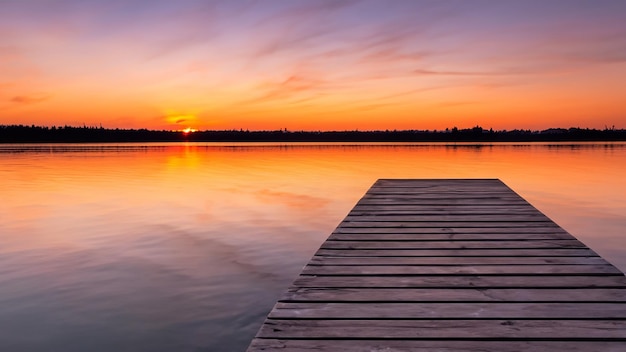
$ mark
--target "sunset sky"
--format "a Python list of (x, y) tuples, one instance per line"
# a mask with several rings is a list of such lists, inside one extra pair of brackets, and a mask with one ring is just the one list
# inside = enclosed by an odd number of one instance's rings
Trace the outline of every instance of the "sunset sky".
[(223, 1), (187, 0), (0, 0), (0, 124), (89, 125), (117, 128), (184, 129), (287, 129), (294, 130), (442, 129), (455, 126), (462, 128), (477, 126), (498, 129), (540, 129), (559, 127), (626, 128), (626, 0), (456, 0), (390, 0), (386, 1), (294, 0)]

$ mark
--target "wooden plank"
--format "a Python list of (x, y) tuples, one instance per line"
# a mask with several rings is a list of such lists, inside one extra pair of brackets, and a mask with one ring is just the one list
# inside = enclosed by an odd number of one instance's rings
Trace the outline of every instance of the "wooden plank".
[(465, 204), (488, 205), (498, 205), (502, 206), (515, 205), (522, 205), (527, 204), (525, 200), (515, 198), (485, 197), (479, 197), (469, 198), (465, 197), (453, 198), (446, 198), (436, 197), (430, 198), (402, 197), (398, 196), (393, 198), (381, 196), (382, 197), (365, 197), (360, 200), (358, 204), (369, 205), (401, 204), (421, 204), (425, 205), (430, 204), (438, 205), (443, 204)]
[(511, 214), (493, 215), (466, 214), (464, 215), (352, 215), (352, 213), (343, 220), (347, 222), (372, 222), (376, 221), (381, 222), (473, 222), (550, 222), (551, 220), (543, 214), (536, 214), (512, 215)]
[(415, 185), (399, 185), (389, 186), (377, 185), (375, 184), (370, 187), (367, 193), (368, 194), (391, 191), (403, 192), (434, 193), (453, 193), (474, 192), (487, 193), (496, 192), (510, 194), (516, 194), (504, 184), (498, 185), (490, 185), (485, 183), (479, 184), (473, 184), (465, 183), (467, 184), (445, 185), (417, 186)]
[(416, 179), (390, 179), (384, 180), (382, 179), (377, 181), (370, 187), (375, 189), (382, 188), (411, 188), (416, 189), (418, 188), (433, 192), (437, 192), (443, 189), (459, 189), (468, 188), (493, 189), (509, 189), (503, 182), (498, 179)]
[(411, 204), (355, 204), (351, 211), (402, 211), (400, 210), (408, 211), (408, 210), (429, 212), (446, 211), (468, 211), (474, 209), (483, 212), (492, 212), (501, 213), (509, 210), (513, 212), (518, 211), (525, 211), (534, 213), (539, 211), (529, 203), (518, 204), (503, 208), (495, 205), (479, 204), (452, 204), (446, 203), (438, 205), (428, 205), (415, 202)]
[(577, 240), (547, 240), (489, 241), (465, 241), (461, 240), (453, 241), (327, 241), (322, 244), (321, 248), (326, 249), (510, 249), (530, 249), (575, 248), (587, 248), (584, 244)]
[(475, 266), (486, 265), (548, 265), (552, 266), (565, 265), (604, 265), (609, 263), (600, 257), (516, 257), (512, 256), (502, 257), (341, 257), (313, 256), (308, 265), (471, 265)]
[(414, 199), (418, 200), (441, 199), (449, 199), (453, 200), (466, 199), (489, 200), (513, 200), (519, 203), (528, 205), (529, 203), (523, 198), (516, 194), (508, 192), (486, 192), (482, 191), (470, 192), (452, 192), (430, 193), (403, 191), (396, 192), (369, 192), (360, 199)]
[(427, 188), (431, 187), (452, 186), (472, 186), (495, 187), (506, 187), (506, 185), (500, 180), (496, 178), (470, 178), (462, 179), (464, 178), (452, 179), (414, 179), (406, 178), (408, 179), (395, 178), (393, 179), (378, 179), (372, 187), (379, 187), (383, 186), (388, 187), (422, 187)]
[(498, 215), (502, 216), (511, 215), (528, 215), (532, 216), (539, 215), (546, 216), (531, 207), (515, 207), (515, 209), (504, 209), (500, 207), (491, 206), (475, 207), (458, 205), (446, 207), (442, 206), (434, 207), (430, 206), (362, 206), (353, 208), (350, 212), (348, 216), (356, 216), (369, 215), (373, 216), (386, 215), (392, 216), (396, 215), (437, 215), (441, 216), (448, 215)]
[(568, 233), (559, 227), (552, 226), (546, 227), (532, 227), (510, 228), (500, 227), (502, 228), (458, 228), (443, 226), (442, 227), (428, 228), (426, 227), (422, 228), (416, 227), (410, 228), (404, 227), (406, 228), (397, 227), (399, 228), (362, 228), (356, 227), (352, 228), (344, 227), (337, 227), (333, 233), (380, 233), (401, 234), (408, 233), (412, 234), (427, 233), (455, 233), (462, 234), (481, 233), (485, 234), (494, 233), (540, 233), (544, 234), (553, 233)]
[(558, 276), (548, 277), (531, 275), (527, 276), (485, 276), (481, 275), (455, 276), (400, 276), (394, 277), (344, 276), (340, 277), (324, 276), (299, 276), (294, 282), (294, 286), (301, 287), (332, 288), (370, 288), (374, 287), (381, 288), (472, 288), (476, 289), (487, 288), (566, 288), (570, 289), (585, 288), (617, 288), (626, 289), (626, 278), (622, 276), (599, 276), (595, 275), (567, 276)]
[(499, 222), (493, 221), (442, 221), (438, 222), (420, 221), (398, 221), (394, 222), (390, 221), (357, 221), (354, 220), (341, 222), (340, 226), (344, 228), (403, 228), (439, 228), (444, 227), (467, 228), (522, 228), (537, 227), (544, 228), (557, 227), (557, 225), (549, 221), (522, 221), (516, 222), (510, 221), (503, 221)]
[(383, 339), (414, 339), (418, 338), (439, 339), (518, 339), (522, 336), (528, 339), (563, 339), (582, 336), (589, 340), (608, 340), (613, 339), (626, 340), (626, 320), (514, 320), (510, 319), (502, 320), (371, 320), (364, 319), (360, 320), (351, 319), (345, 320), (282, 320), (270, 319), (264, 324), (257, 337), (262, 338), (293, 338), (332, 339), (349, 337), (354, 338)]
[(453, 302), (441, 303), (437, 302), (419, 303), (292, 303), (278, 302), (267, 317), (271, 319), (387, 319), (391, 318), (400, 319), (404, 318), (425, 319), (567, 319), (626, 319), (626, 303), (583, 303), (579, 302), (553, 303), (540, 303), (480, 302), (469, 304), (465, 302)]
[(505, 257), (512, 256), (519, 257), (528, 256), (532, 257), (559, 256), (581, 256), (585, 257), (594, 256), (598, 256), (592, 250), (585, 248), (534, 249), (517, 249), (513, 248), (507, 249), (496, 248), (490, 249), (329, 249), (321, 248), (314, 255), (321, 256), (350, 257), (363, 257), (367, 256), (382, 257), (407, 256), (412, 256), (419, 257), (423, 256), (430, 257), (453, 257), (457, 256), (476, 257)]
[(452, 233), (465, 234), (480, 233), (484, 234), (495, 233), (540, 233), (544, 234), (555, 233), (568, 233), (559, 227), (550, 226), (548, 227), (532, 227), (510, 228), (458, 228), (443, 226), (444, 227), (428, 228), (419, 228), (415, 227), (411, 228), (356, 228), (339, 227), (332, 233), (379, 233), (402, 234), (408, 233), (413, 234), (425, 233), (429, 234), (436, 233)]
[(491, 234), (481, 233), (458, 234), (448, 233), (444, 233), (408, 234), (399, 234), (395, 233), (377, 234), (359, 233), (351, 234), (331, 234), (328, 239), (330, 241), (444, 241), (442, 240), (454, 241), (458, 240), (463, 241), (488, 241), (511, 240), (571, 240), (575, 238), (567, 233), (546, 234), (542, 233), (510, 233), (506, 234), (498, 233)]
[(500, 207), (495, 207), (490, 209), (485, 207), (478, 209), (469, 206), (464, 209), (460, 209), (460, 208), (444, 210), (436, 210), (406, 209), (384, 209), (384, 207), (380, 207), (380, 209), (353, 209), (349, 214), (350, 217), (363, 216), (429, 216), (447, 216), (451, 217), (456, 216), (468, 216), (472, 215), (483, 216), (506, 216), (510, 215), (517, 216), (546, 216), (542, 214), (538, 214), (534, 209), (522, 209), (506, 212)]
[(478, 266), (466, 265), (415, 266), (409, 265), (386, 265), (382, 266), (364, 265), (343, 266), (323, 265), (307, 265), (302, 271), (302, 275), (337, 276), (378, 275), (378, 276), (399, 275), (511, 275), (606, 275), (623, 275), (620, 270), (609, 264), (604, 265), (482, 265)]
[(522, 199), (524, 199), (517, 194), (513, 193), (509, 190), (503, 188), (497, 189), (488, 189), (472, 188), (458, 189), (452, 188), (444, 189), (434, 192), (430, 189), (426, 193), (424, 189), (409, 187), (402, 188), (392, 187), (385, 188), (370, 188), (370, 189), (365, 196), (393, 196), (402, 195), (417, 196), (427, 196), (436, 194), (445, 197), (457, 197), (492, 196), (497, 196), (516, 197)]
[(514, 212), (518, 211), (535, 213), (540, 211), (529, 203), (516, 204), (503, 208), (497, 205), (481, 204), (473, 204), (469, 203), (465, 204), (455, 204), (445, 203), (437, 205), (431, 205), (414, 202), (410, 204), (355, 204), (351, 211), (408, 211), (427, 212), (425, 213), (448, 211), (452, 212), (461, 211), (469, 211), (473, 209), (481, 212), (489, 212), (502, 213), (508, 211)]
[(480, 200), (487, 199), (491, 200), (495, 199), (510, 200), (514, 200), (527, 203), (523, 198), (516, 194), (509, 192), (488, 192), (478, 191), (476, 192), (440, 192), (434, 193), (412, 192), (382, 193), (377, 193), (369, 192), (361, 198), (364, 199), (417, 199), (415, 200), (424, 199), (450, 199), (454, 200), (459, 199), (475, 199)]
[(285, 339), (254, 339), (248, 351), (251, 352), (261, 351), (270, 352), (334, 352), (338, 351), (345, 352), (414, 352), (418, 351), (439, 352), (554, 352), (562, 351), (573, 352), (624, 352), (624, 341), (587, 341), (582, 337), (574, 342), (570, 339), (553, 341), (531, 341), (520, 338), (516, 340), (496, 341), (443, 340), (417, 340), (413, 339), (395, 340), (383, 340), (369, 339), (361, 340), (348, 338), (339, 340)]
[(363, 198), (357, 203), (360, 205), (379, 205), (377, 206), (386, 205), (432, 205), (436, 206), (449, 205), (460, 205), (499, 206), (503, 207), (528, 205), (527, 201), (516, 199), (503, 200), (499, 199), (478, 199), (474, 198), (470, 199), (463, 198), (453, 199), (440, 199), (436, 198), (419, 200), (409, 198), (405, 199), (399, 198), (381, 198), (379, 199)]
[(375, 184), (370, 187), (367, 194), (382, 191), (403, 191), (427, 193), (463, 192), (504, 192), (515, 193), (504, 184), (498, 185), (493, 185), (486, 182), (484, 183), (468, 183), (446, 184), (438, 184), (434, 183), (429, 185), (427, 184), (412, 184), (379, 185)]
[(416, 302), (499, 302), (505, 301), (512, 302), (626, 302), (626, 287), (609, 289), (601, 288), (501, 288), (497, 289), (491, 288), (482, 289), (470, 288), (327, 288), (313, 288), (291, 287), (281, 297), (280, 302), (294, 301), (299, 302)]
[(513, 198), (523, 200), (523, 198), (519, 195), (503, 188), (497, 189), (488, 189), (474, 188), (456, 189), (452, 188), (446, 189), (439, 189), (438, 191), (428, 190), (417, 188), (406, 188), (402, 189), (394, 188), (375, 188), (369, 190), (362, 198), (373, 197), (385, 197), (392, 198), (399, 197), (434, 198), (438, 195), (444, 198), (472, 198), (476, 197), (480, 198), (491, 197), (500, 198), (498, 197)]

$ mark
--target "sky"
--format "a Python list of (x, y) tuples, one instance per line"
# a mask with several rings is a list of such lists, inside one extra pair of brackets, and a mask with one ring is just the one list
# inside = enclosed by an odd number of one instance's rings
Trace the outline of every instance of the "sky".
[(201, 0), (0, 0), (0, 124), (101, 126), (108, 128), (193, 129), (310, 130), (434, 129), (481, 127), (499, 129), (544, 129), (553, 127), (626, 128), (626, 0), (256, 0), (205, 1)]

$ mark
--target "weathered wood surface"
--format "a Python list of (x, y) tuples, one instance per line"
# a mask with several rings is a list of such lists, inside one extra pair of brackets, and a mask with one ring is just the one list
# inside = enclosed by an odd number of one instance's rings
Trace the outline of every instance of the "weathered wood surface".
[(559, 248), (553, 249), (549, 248), (531, 249), (512, 249), (506, 248), (502, 249), (498, 248), (482, 249), (465, 248), (451, 249), (327, 249), (323, 248), (318, 250), (316, 255), (321, 256), (360, 256), (388, 257), (399, 256), (439, 256), (437, 257), (447, 256), (451, 257), (456, 256), (481, 256), (479, 257), (499, 256), (595, 256), (595, 252), (585, 248)]
[(601, 302), (626, 302), (626, 296), (621, 288), (582, 288), (574, 289), (561, 287), (557, 288), (484, 288), (480, 289), (472, 288), (440, 288), (436, 289), (412, 288), (318, 288), (292, 287), (280, 297), (281, 302), (411, 302), (481, 302), (485, 301), (520, 302), (590, 302), (594, 299), (601, 299)]
[(474, 227), (465, 228), (443, 227), (434, 227), (430, 228), (426, 227), (421, 228), (417, 227), (409, 228), (398, 227), (394, 228), (374, 227), (370, 228), (344, 227), (337, 228), (333, 233), (342, 234), (363, 233), (364, 234), (370, 233), (379, 234), (429, 234), (472, 234), (476, 233), (481, 234), (488, 234), (493, 233), (497, 234), (508, 233), (518, 233), (527, 234), (538, 233), (542, 234), (557, 233), (565, 233), (561, 228), (552, 226), (548, 227), (515, 227), (511, 228), (503, 227), (490, 227), (486, 228)]
[(445, 317), (447, 319), (525, 319), (533, 318), (538, 319), (618, 319), (626, 317), (626, 303), (581, 303), (577, 302), (524, 303), (494, 302), (484, 303), (451, 302), (401, 303), (392, 302), (382, 303), (360, 303), (348, 302), (336, 303), (332, 302), (298, 303), (291, 302), (287, 303), (279, 302), (269, 314), (268, 318), (285, 319), (415, 319), (432, 319)]
[(247, 351), (321, 352), (402, 352), (413, 351), (436, 352), (560, 352), (594, 352), (598, 351), (605, 352), (624, 352), (624, 340), (612, 340), (604, 339), (600, 341), (590, 341), (583, 338), (575, 339), (567, 339), (547, 341), (543, 340), (515, 339), (484, 340), (476, 339), (403, 339), (399, 340), (389, 339), (374, 339), (360, 340), (355, 338), (350, 340), (342, 339), (303, 339), (257, 338), (252, 343)]
[(537, 275), (494, 276), (480, 275), (445, 276), (441, 275), (436, 276), (342, 276), (301, 275), (293, 282), (297, 287), (356, 288), (369, 288), (373, 287), (386, 288), (400, 287), (405, 288), (474, 288), (478, 289), (495, 288), (576, 288), (626, 288), (625, 279), (621, 276), (587, 275), (567, 276), (563, 275), (546, 277)]
[(509, 266), (501, 265), (477, 265), (473, 266), (463, 265), (420, 266), (404, 265), (383, 265), (379, 266), (363, 265), (357, 265), (353, 266), (345, 265), (338, 266), (326, 265), (308, 265), (302, 271), (302, 275), (343, 276), (366, 275), (372, 276), (407, 275), (415, 276), (432, 275), (530, 275), (582, 275), (586, 274), (607, 275), (622, 275), (620, 271), (611, 265), (513, 265)]
[(476, 352), (499, 351), (626, 351), (626, 279), (622, 273), (533, 207), (499, 180), (482, 179), (478, 180), (378, 180), (323, 244), (289, 289), (281, 296), (247, 351), (345, 351), (396, 351)]
[(549, 264), (552, 266), (559, 265), (591, 265), (606, 264), (606, 261), (600, 257), (516, 257), (512, 256), (500, 257), (336, 257), (314, 256), (309, 263), (309, 265), (470, 265), (474, 266), (500, 264), (509, 265), (526, 265)]
[(423, 241), (462, 240), (467, 241), (486, 240), (490, 241), (515, 240), (571, 240), (571, 235), (564, 233), (433, 233), (425, 233), (417, 237), (413, 234), (397, 233), (380, 234), (376, 233), (332, 233), (328, 240), (339, 241)]
[(391, 321), (362, 319), (358, 320), (309, 320), (305, 319), (293, 320), (280, 320), (276, 319), (265, 324), (259, 333), (258, 337), (279, 338), (289, 338), (295, 335), (307, 338), (341, 338), (348, 334), (356, 338), (370, 338), (370, 330), (375, 330), (388, 338), (403, 339), (426, 338), (454, 339), (463, 338), (479, 338), (488, 339), (517, 338), (522, 329), (528, 338), (542, 339), (566, 338), (574, 335), (583, 336), (589, 339), (606, 339), (617, 338), (626, 339), (626, 320), (620, 320), (515, 320), (456, 320), (451, 322), (442, 320), (395, 320)]
[(408, 240), (400, 241), (326, 241), (321, 248), (328, 249), (352, 249), (356, 250), (361, 249), (460, 249), (516, 249), (539, 248), (545, 249), (558, 248), (584, 248), (587, 246), (576, 240), (559, 240), (555, 241), (549, 240), (545, 240), (531, 241), (527, 240), (513, 241), (491, 241), (487, 240), (481, 241), (464, 241), (460, 240), (454, 241), (412, 241)]

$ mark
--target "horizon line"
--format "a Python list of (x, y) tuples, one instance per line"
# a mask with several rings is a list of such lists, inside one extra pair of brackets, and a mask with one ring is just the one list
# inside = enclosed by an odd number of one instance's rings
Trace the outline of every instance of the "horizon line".
[(551, 127), (543, 129), (520, 128), (508, 129), (493, 129), (492, 127), (486, 128), (479, 125), (463, 128), (456, 126), (439, 129), (378, 129), (367, 129), (321, 130), (307, 130), (303, 129), (299, 130), (286, 128), (270, 129), (253, 129), (245, 128), (215, 129), (206, 129), (202, 130), (189, 127), (181, 129), (151, 129), (147, 127), (103, 127), (101, 124), (97, 125), (50, 125), (0, 124), (0, 128), (12, 127), (29, 128), (54, 129), (94, 129), (103, 130), (163, 132), (184, 133), (223, 132), (241, 132), (245, 133), (266, 132), (299, 133), (336, 133), (340, 132), (363, 133), (385, 133), (408, 132), (425, 132), (432, 133), (462, 131), (481, 130), (485, 132), (507, 132), (520, 131), (527, 132), (564, 131), (577, 130), (600, 131), (624, 131), (626, 128), (619, 128), (614, 125), (600, 128), (574, 126), (566, 127)]

